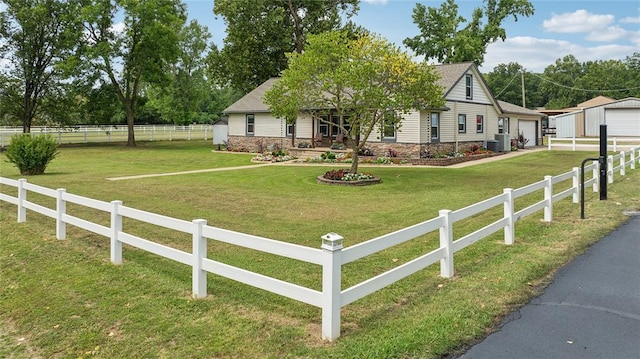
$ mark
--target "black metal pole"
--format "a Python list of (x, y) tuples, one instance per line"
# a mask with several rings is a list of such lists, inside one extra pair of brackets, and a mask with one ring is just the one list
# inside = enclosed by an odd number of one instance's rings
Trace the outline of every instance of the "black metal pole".
[(608, 172), (607, 163), (607, 124), (600, 124), (600, 141), (599, 152), (600, 178), (599, 182), (600, 188), (600, 200), (607, 200), (607, 170)]

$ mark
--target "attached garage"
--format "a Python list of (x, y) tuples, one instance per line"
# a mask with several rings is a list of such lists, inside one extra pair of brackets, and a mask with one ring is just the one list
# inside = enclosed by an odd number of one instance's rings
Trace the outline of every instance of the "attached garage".
[(608, 136), (640, 137), (640, 109), (628, 108), (605, 108), (605, 122), (607, 125), (607, 132)]
[(537, 140), (537, 134), (538, 122), (529, 120), (520, 120), (518, 121), (519, 125), (519, 134), (522, 133), (524, 137), (529, 140), (525, 145), (525, 147), (532, 147), (536, 146)]

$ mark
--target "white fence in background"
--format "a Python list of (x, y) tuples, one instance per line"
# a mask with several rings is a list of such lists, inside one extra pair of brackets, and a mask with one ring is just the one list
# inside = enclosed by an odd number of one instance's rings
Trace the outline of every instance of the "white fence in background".
[[(49, 134), (58, 140), (58, 144), (90, 143), (89, 142), (103, 143), (116, 142), (126, 142), (128, 138), (128, 130), (126, 125), (111, 125), (107, 126), (84, 126), (62, 127), (32, 127), (30, 132), (32, 136), (44, 134)], [(198, 140), (202, 139), (207, 140), (213, 137), (213, 126), (205, 124), (196, 124), (194, 125), (181, 126), (171, 125), (138, 125), (134, 126), (134, 132), (136, 140), (148, 141), (173, 140)], [(9, 145), (12, 136), (22, 133), (22, 127), (0, 127), (0, 147), (5, 147)]]
[[(25, 179), (16, 180), (0, 177), (0, 185), (17, 188), (17, 197), (0, 192), (0, 200), (16, 205), (18, 222), (26, 222), (28, 209), (56, 219), (56, 238), (66, 239), (66, 225), (72, 225), (109, 238), (111, 263), (122, 264), (123, 243), (192, 267), (192, 293), (195, 298), (205, 297), (207, 293), (207, 273), (212, 273), (296, 300), (322, 309), (322, 338), (331, 341), (340, 336), (340, 309), (345, 306), (429, 266), (439, 262), (441, 276), (449, 278), (454, 275), (454, 253), (498, 231), (503, 231), (505, 244), (514, 244), (516, 222), (543, 209), (543, 221), (553, 221), (553, 203), (569, 197), (578, 204), (580, 185), (580, 167), (556, 176), (546, 176), (542, 180), (517, 189), (505, 188), (501, 194), (458, 210), (440, 210), (439, 216), (403, 229), (348, 247), (343, 249), (343, 237), (332, 232), (321, 237), (321, 248), (317, 249), (209, 226), (203, 218), (189, 221), (169, 217), (124, 206), (122, 201), (105, 202), (67, 193), (65, 189), (55, 190), (28, 183)], [(319, 291), (256, 273), (206, 258), (209, 239), (322, 266), (322, 290)], [(342, 266), (349, 263), (435, 231), (439, 232), (440, 244), (438, 248), (401, 265), (343, 290), (341, 284)], [(192, 253), (173, 248), (127, 233), (123, 225), (123, 218), (130, 218), (192, 235)], [(503, 207), (503, 217), (469, 234), (455, 239), (453, 230), (455, 223), (495, 207)], [(613, 182), (615, 171), (624, 177), (627, 167), (634, 170), (640, 159), (640, 146), (629, 151), (608, 157), (608, 182)], [(110, 226), (100, 225), (66, 213), (67, 202), (110, 213)], [(592, 174), (585, 180), (585, 187), (591, 185), (595, 193), (598, 189), (599, 163), (595, 161), (585, 168), (585, 174)], [(56, 199), (55, 208), (49, 208), (27, 200), (29, 191)], [(515, 209), (515, 199), (540, 192), (543, 196), (540, 200), (524, 208)], [(571, 182), (560, 187), (558, 183)], [(563, 190), (553, 190), (568, 187)]]
[[(572, 151), (581, 150), (597, 151), (599, 148), (599, 138), (564, 138), (546, 137), (548, 150), (562, 150), (570, 148)], [(640, 138), (634, 138), (626, 137), (622, 138), (612, 137), (607, 138), (607, 147), (608, 151), (617, 152), (621, 150), (628, 150), (636, 147), (640, 145)]]

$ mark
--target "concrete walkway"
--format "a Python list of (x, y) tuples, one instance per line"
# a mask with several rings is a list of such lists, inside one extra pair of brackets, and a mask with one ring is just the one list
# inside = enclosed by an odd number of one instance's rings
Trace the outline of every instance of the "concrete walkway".
[(618, 229), (595, 244), (583, 255), (575, 259), (557, 272), (551, 285), (538, 297), (506, 319), (498, 330), (457, 358), (463, 359), (538, 358), (597, 358), (630, 359), (640, 358), (640, 215), (636, 215)]

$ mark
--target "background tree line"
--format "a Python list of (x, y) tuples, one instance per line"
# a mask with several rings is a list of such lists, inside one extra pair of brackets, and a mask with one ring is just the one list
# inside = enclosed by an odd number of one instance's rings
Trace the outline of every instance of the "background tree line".
[[(217, 0), (212, 4), (213, 16), (220, 16), (226, 23), (226, 36), (221, 50), (210, 42), (211, 35), (206, 27), (194, 21), (186, 23), (186, 6), (179, 0), (0, 0), (7, 8), (0, 16), (0, 56), (7, 65), (0, 72), (0, 125), (19, 125), (28, 133), (32, 125), (125, 124), (130, 127), (128, 145), (135, 145), (133, 124), (156, 123), (211, 123), (221, 117), (223, 109), (270, 77), (279, 76), (287, 67), (287, 53), (302, 53), (310, 34), (322, 34), (332, 30), (345, 30), (354, 37), (369, 32), (349, 20), (359, 11), (359, 0)], [(615, 60), (580, 63), (574, 56), (568, 56), (547, 67), (542, 74), (526, 72), (518, 63), (501, 64), (486, 75), (488, 85), (499, 99), (518, 104), (522, 104), (520, 73), (524, 71), (526, 107), (568, 107), (600, 94), (616, 98), (639, 96), (640, 56), (636, 53), (621, 61)], [(508, 36), (501, 25), (504, 19), (533, 15), (534, 6), (528, 0), (486, 0), (473, 13), (470, 20), (460, 16), (455, 0), (447, 0), (438, 7), (415, 6), (413, 18), (421, 33), (404, 40), (405, 45), (431, 62), (446, 63), (472, 61), (481, 66), (488, 45)]]

